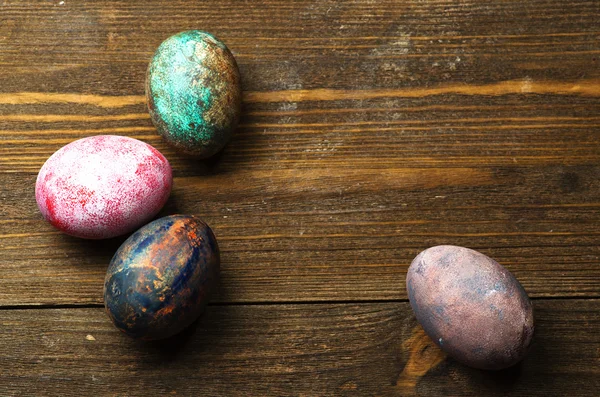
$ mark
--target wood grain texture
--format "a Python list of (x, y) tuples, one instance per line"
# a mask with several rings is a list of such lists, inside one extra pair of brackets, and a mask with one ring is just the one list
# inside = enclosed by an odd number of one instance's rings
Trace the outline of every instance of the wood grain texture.
[(293, 305), (211, 306), (199, 323), (182, 337), (161, 344), (145, 345), (132, 341), (114, 329), (101, 308), (3, 311), (0, 321), (0, 340), (3, 368), (0, 374), (0, 393), (9, 396), (79, 396), (83, 395), (116, 396), (169, 395), (250, 396), (266, 395), (289, 396), (310, 395), (345, 396), (478, 396), (546, 396), (551, 395), (596, 396), (600, 383), (600, 300), (553, 300), (535, 302), (537, 325), (535, 341), (529, 356), (517, 367), (497, 373), (469, 369), (446, 357), (425, 335), (414, 319), (408, 303), (397, 303)]
[[(404, 278), (408, 264), (420, 250), (436, 244), (460, 244), (480, 250), (509, 267), (533, 297), (600, 297), (600, 200), (600, 128), (599, 5), (598, 1), (494, 1), (485, 3), (448, 1), (328, 1), (202, 2), (156, 1), (50, 2), (3, 1), (0, 17), (0, 266), (0, 306), (100, 303), (105, 267), (122, 239), (104, 242), (84, 242), (59, 234), (42, 221), (35, 204), (33, 186), (38, 169), (55, 150), (74, 139), (97, 134), (118, 134), (136, 137), (159, 147), (174, 165), (175, 188), (163, 215), (179, 212), (198, 214), (214, 228), (224, 252), (222, 284), (215, 302), (333, 301), (405, 299)], [(186, 159), (164, 145), (151, 123), (142, 97), (146, 64), (158, 44), (173, 32), (199, 27), (216, 34), (229, 45), (240, 65), (244, 89), (244, 115), (234, 139), (217, 159), (204, 163)]]
[[(600, 3), (596, 0), (493, 0), (485, 2), (449, 0), (268, 0), (262, 1), (112, 0), (62, 1), (0, 0), (0, 396), (148, 395), (273, 396), (405, 396), (548, 395), (595, 396), (600, 388), (600, 115)], [(214, 229), (222, 249), (222, 282), (203, 320), (180, 337), (160, 345), (140, 345), (117, 333), (101, 308), (103, 280), (108, 262), (125, 237), (104, 241), (84, 241), (60, 234), (41, 218), (33, 195), (37, 172), (51, 153), (75, 139), (98, 134), (126, 135), (147, 141), (162, 151), (174, 167), (174, 191), (162, 214), (189, 213), (201, 216)], [(531, 354), (518, 368), (497, 373), (470, 370), (445, 357), (418, 328), (406, 299), (404, 281), (408, 265), (419, 251), (436, 244), (458, 244), (476, 249), (504, 263), (535, 299), (537, 332)], [(230, 145), (215, 159), (201, 163), (181, 156), (163, 143), (151, 122), (144, 101), (144, 81), (148, 60), (163, 39), (186, 29), (202, 29), (218, 35), (235, 54), (243, 78), (243, 119)]]
[[(599, 213), (597, 205), (585, 203), (585, 193), (572, 195), (581, 197), (581, 201), (552, 203), (556, 197), (552, 185), (533, 199), (544, 204), (527, 203), (536, 192), (524, 192), (519, 179), (544, 180), (541, 172), (537, 178), (513, 172), (493, 178), (506, 182), (476, 188), (468, 185), (467, 180), (487, 179), (489, 174), (474, 169), (442, 170), (421, 169), (417, 176), (410, 170), (385, 170), (389, 175), (364, 170), (349, 178), (354, 185), (349, 186), (342, 176), (307, 170), (242, 173), (176, 178), (173, 196), (162, 214), (179, 213), (200, 214), (215, 231), (222, 251), (222, 280), (216, 300), (226, 302), (406, 299), (404, 280), (407, 267), (420, 250), (436, 244), (451, 243), (475, 248), (495, 258), (513, 272), (533, 297), (558, 296), (599, 296), (598, 235)], [(0, 244), (4, 261), (0, 301), (5, 304), (101, 303), (104, 274), (107, 265), (123, 238), (101, 242), (80, 240), (63, 235), (42, 221), (33, 199), (34, 174), (6, 193), (5, 206), (15, 210), (0, 226), (2, 233)], [(564, 168), (547, 169), (546, 183), (558, 186), (564, 178)], [(587, 169), (580, 169), (581, 178), (597, 184)], [(30, 197), (26, 206), (21, 197)]]

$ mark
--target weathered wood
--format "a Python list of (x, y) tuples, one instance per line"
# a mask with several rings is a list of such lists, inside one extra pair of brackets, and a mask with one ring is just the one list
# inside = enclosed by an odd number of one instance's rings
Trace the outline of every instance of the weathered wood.
[[(540, 395), (595, 396), (600, 388), (600, 302), (596, 299), (536, 299), (537, 334), (531, 355), (518, 368), (494, 374), (471, 370), (448, 359), (421, 333), (406, 302), (372, 302), (405, 299), (404, 279), (409, 262), (422, 248), (441, 243), (469, 246), (497, 259), (514, 273), (533, 298), (600, 298), (600, 148), (598, 107), (600, 103), (600, 2), (593, 0), (493, 0), (485, 2), (442, 0), (386, 0), (380, 1), (266, 0), (262, 2), (159, 0), (59, 1), (0, 0), (0, 396), (162, 395), (348, 395), (401, 396)], [(207, 313), (194, 330), (164, 345), (140, 345), (114, 331), (102, 308), (17, 309), (37, 305), (101, 304), (105, 267), (123, 238), (106, 241), (84, 241), (62, 235), (42, 220), (34, 200), (34, 179), (43, 162), (58, 148), (75, 139), (100, 133), (133, 136), (155, 145), (171, 160), (176, 178), (173, 194), (162, 214), (193, 213), (205, 219), (215, 230), (223, 252), (221, 287)], [(150, 121), (142, 95), (147, 62), (162, 39), (185, 29), (203, 29), (218, 35), (235, 53), (243, 77), (244, 113), (234, 139), (218, 158), (202, 163), (184, 158), (162, 143)], [(315, 304), (270, 304), (266, 303), (305, 301)]]
[(364, 89), (434, 85), (444, 82), (483, 84), (529, 77), (535, 81), (542, 78), (551, 87), (562, 82), (597, 78), (598, 33), (597, 20), (600, 5), (594, 0), (580, 0), (567, 3), (556, 0), (475, 2), (394, 0), (370, 2), (364, 0), (343, 2), (308, 0), (301, 1), (271, 0), (249, 4), (233, 0), (201, 3), (182, 0), (165, 3), (159, 0), (144, 1), (42, 2), (4, 0), (1, 33), (3, 68), (10, 68), (14, 77), (10, 86), (3, 85), (2, 91), (67, 92), (118, 95), (141, 94), (146, 63), (162, 39), (178, 31), (198, 28), (210, 31), (223, 38), (239, 59), (247, 90), (269, 91), (287, 89), (343, 88)]
[(207, 313), (193, 330), (167, 343), (148, 345), (132, 341), (114, 329), (102, 309), (0, 310), (0, 339), (2, 366), (0, 374), (0, 394), (10, 396), (60, 396), (106, 395), (115, 396), (168, 395), (252, 396), (263, 395), (292, 396), (342, 395), (405, 396), (410, 395), (445, 396), (497, 395), (534, 396), (562, 395), (577, 396), (596, 396), (600, 385), (600, 300), (552, 300), (535, 302), (537, 325), (535, 340), (530, 354), (518, 367), (500, 372), (488, 372), (469, 369), (446, 357), (424, 334), (417, 324), (407, 303), (290, 305), (210, 306)]
[[(600, 227), (600, 144), (597, 111), (600, 102), (599, 33), (600, 2), (594, 1), (492, 1), (485, 4), (445, 1), (267, 1), (254, 5), (237, 2), (154, 1), (53, 2), (3, 1), (0, 17), (0, 263), (0, 305), (75, 304), (100, 302), (105, 268), (120, 240), (93, 243), (60, 235), (42, 221), (34, 200), (35, 175), (45, 160), (59, 147), (75, 139), (94, 134), (119, 134), (138, 137), (160, 148), (173, 164), (176, 178), (173, 196), (162, 214), (179, 212), (199, 214), (215, 229), (223, 250), (222, 284), (216, 302), (251, 302), (403, 299), (406, 267), (419, 251), (434, 244), (453, 243), (478, 249), (506, 264), (533, 297), (600, 297)], [(244, 79), (244, 117), (233, 141), (218, 158), (204, 164), (186, 159), (165, 146), (154, 130), (144, 105), (143, 86), (146, 64), (157, 45), (171, 33), (196, 27), (216, 33), (236, 54)]]
[[(588, 190), (564, 194), (562, 201), (555, 193), (566, 178), (574, 178), (589, 186), (599, 185), (594, 176), (597, 168), (577, 168), (566, 177), (560, 169), (537, 171), (539, 177), (516, 172), (491, 177), (497, 182), (480, 186), (468, 186), (472, 178), (487, 178), (485, 170), (467, 169), (446, 171), (423, 169), (416, 175), (410, 170), (386, 170), (387, 175), (363, 170), (345, 178), (309, 170), (235, 173), (176, 179), (173, 196), (163, 213), (191, 213), (201, 215), (214, 229), (222, 250), (222, 277), (217, 300), (242, 302), (395, 299), (406, 298), (404, 280), (407, 267), (419, 251), (432, 245), (450, 243), (472, 247), (494, 257), (513, 272), (532, 296), (600, 296), (599, 236), (600, 212), (596, 203), (586, 203)], [(33, 193), (34, 175), (30, 175), (3, 192), (6, 215), (0, 226), (3, 276), (0, 280), (0, 303), (9, 305), (67, 303), (101, 303), (105, 267), (122, 240), (86, 241), (64, 236), (44, 222), (36, 209)]]

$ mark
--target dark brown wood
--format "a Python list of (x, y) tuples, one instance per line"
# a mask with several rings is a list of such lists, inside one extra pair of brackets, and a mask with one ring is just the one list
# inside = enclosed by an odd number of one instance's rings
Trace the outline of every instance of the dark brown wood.
[[(0, 395), (169, 395), (368, 395), (596, 395), (599, 389), (600, 207), (600, 1), (494, 0), (483, 2), (443, 0), (325, 1), (321, 0), (209, 1), (160, 0), (59, 1), (0, 0)], [(162, 150), (174, 167), (175, 183), (172, 196), (161, 214), (190, 213), (200, 215), (215, 231), (223, 252), (221, 286), (205, 319), (181, 341), (145, 348), (116, 334), (100, 308), (74, 308), (102, 304), (102, 286), (107, 263), (123, 239), (85, 241), (62, 235), (43, 221), (34, 201), (36, 172), (54, 151), (77, 138), (99, 134), (136, 136)], [(404, 281), (408, 265), (418, 252), (437, 243), (472, 247), (498, 260), (514, 273), (535, 300), (539, 329), (533, 353), (519, 369), (495, 374), (470, 370), (444, 358), (416, 326), (406, 301)], [(148, 60), (162, 39), (185, 29), (206, 29), (229, 45), (240, 66), (244, 91), (243, 118), (231, 144), (216, 158), (204, 163), (184, 158), (165, 145), (152, 126), (144, 102), (144, 77)]]
[[(173, 195), (163, 214), (180, 213), (199, 214), (214, 229), (223, 252), (221, 285), (215, 300), (245, 302), (339, 300), (406, 299), (404, 280), (407, 267), (418, 252), (432, 245), (447, 243), (468, 246), (495, 258), (513, 272), (532, 296), (600, 296), (599, 236), (600, 212), (595, 204), (588, 204), (590, 191), (600, 193), (596, 168), (588, 167), (567, 170), (557, 167), (497, 171), (492, 183), (474, 187), (469, 181), (489, 172), (481, 169), (424, 169), (332, 171), (329, 175), (321, 169), (232, 172), (176, 179)], [(123, 239), (102, 242), (81, 240), (62, 235), (41, 219), (33, 197), (34, 174), (24, 177), (5, 191), (5, 207), (11, 214), (0, 224), (3, 276), (0, 280), (0, 303), (12, 305), (64, 303), (101, 303), (103, 282), (107, 264)], [(556, 197), (565, 178), (575, 178), (590, 188)]]
[[(41, 220), (32, 195), (36, 172), (53, 151), (76, 138), (97, 134), (121, 134), (137, 137), (157, 146), (172, 162), (176, 177), (173, 195), (163, 214), (178, 212), (199, 214), (215, 229), (224, 251), (222, 287), (215, 300), (227, 302), (405, 299), (404, 276), (411, 259), (422, 249), (440, 243), (464, 244), (493, 256), (515, 273), (532, 296), (599, 297), (600, 163), (599, 117), (600, 70), (597, 66), (600, 5), (595, 1), (566, 2), (553, 1), (472, 3), (395, 1), (369, 2), (267, 1), (253, 7), (239, 2), (129, 1), (44, 3), (5, 1), (0, 24), (2, 80), (0, 87), (1, 262), (0, 305), (100, 303), (104, 270), (118, 242), (84, 242), (58, 234)], [(164, 145), (151, 124), (144, 105), (143, 86), (146, 63), (159, 42), (174, 32), (190, 28), (203, 28), (220, 36), (236, 54), (244, 79), (244, 116), (235, 138), (218, 159), (204, 164), (185, 159)]]
[(11, 310), (2, 312), (0, 332), (2, 367), (0, 374), (1, 395), (71, 396), (94, 395), (139, 396), (143, 395), (278, 396), (320, 395), (399, 396), (460, 396), (483, 395), (547, 396), (551, 395), (596, 396), (600, 383), (600, 300), (552, 300), (535, 302), (537, 325), (535, 340), (529, 356), (517, 367), (497, 373), (469, 369), (444, 356), (416, 323), (408, 303), (226, 306), (211, 306), (196, 327), (175, 340), (158, 345), (146, 345), (134, 342), (114, 329), (102, 309)]

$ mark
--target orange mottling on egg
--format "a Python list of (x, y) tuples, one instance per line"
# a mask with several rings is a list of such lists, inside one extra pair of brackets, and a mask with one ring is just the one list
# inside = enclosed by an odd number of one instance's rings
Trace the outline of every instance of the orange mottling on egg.
[(118, 329), (135, 338), (150, 340), (166, 338), (177, 333), (193, 322), (201, 313), (217, 280), (219, 271), (219, 252), (215, 236), (206, 224), (194, 216), (174, 215), (159, 219), (145, 226), (124, 242), (113, 258), (107, 272), (104, 295), (107, 312)]

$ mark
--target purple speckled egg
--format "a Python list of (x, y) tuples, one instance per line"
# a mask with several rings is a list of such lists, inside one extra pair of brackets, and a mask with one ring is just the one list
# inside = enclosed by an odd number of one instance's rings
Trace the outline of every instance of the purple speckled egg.
[(50, 157), (41, 168), (37, 178), (35, 195), (38, 206), (45, 219), (58, 229), (68, 234), (81, 238), (98, 239), (114, 237), (130, 232), (152, 219), (165, 204), (170, 194), (172, 183), (172, 172), (168, 161), (161, 153), (150, 145), (135, 139), (119, 136), (104, 135), (85, 138), (73, 142), (61, 148)]
[(430, 248), (420, 253), (413, 261), (409, 268), (406, 281), (410, 303), (418, 321), (428, 335), (440, 348), (458, 361), (472, 367), (483, 369), (502, 369), (516, 364), (526, 355), (531, 342), (534, 330), (533, 307), (524, 289), (511, 273), (494, 260), (479, 252), (463, 247), (444, 245)]

